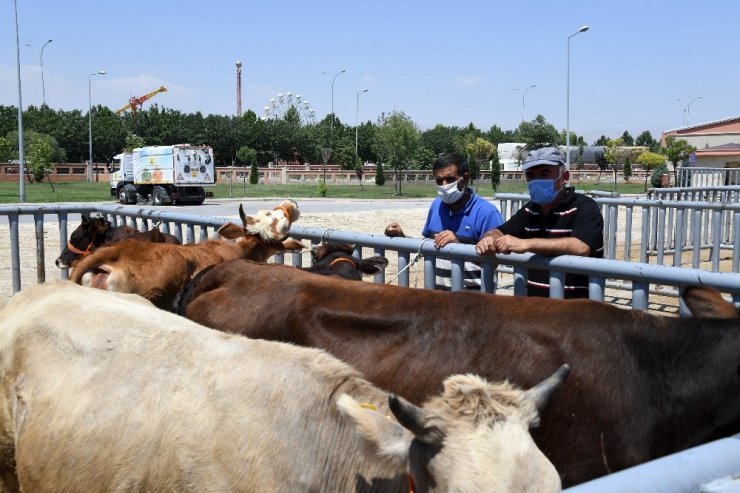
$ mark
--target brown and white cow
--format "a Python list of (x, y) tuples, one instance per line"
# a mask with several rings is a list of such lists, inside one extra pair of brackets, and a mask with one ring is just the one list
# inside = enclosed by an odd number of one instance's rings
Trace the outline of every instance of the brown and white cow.
[(247, 216), (240, 204), (239, 213), (244, 226), (227, 223), (220, 227), (218, 232), (221, 237), (238, 241), (212, 240), (194, 244), (180, 245), (156, 243), (142, 247), (141, 243), (134, 241), (125, 241), (98, 249), (78, 263), (70, 276), (70, 280), (82, 285), (111, 291), (138, 294), (148, 299), (161, 308), (171, 310), (176, 296), (199, 271), (211, 265), (230, 259), (250, 259), (263, 262), (279, 251), (303, 249), (304, 245), (296, 240), (286, 239), (290, 226), (299, 216), (298, 206), (293, 200), (286, 200), (273, 210), (261, 210), (254, 216)]
[(445, 380), (443, 392), (420, 408), (373, 386), (351, 367), (320, 350), (223, 334), (157, 308), (139, 296), (85, 288), (66, 281), (33, 286), (17, 294), (0, 314), (0, 470), (8, 490), (42, 492), (115, 491), (250, 492), (406, 492), (409, 474), (416, 492), (559, 492), (559, 475), (532, 441), (527, 429), (568, 372), (567, 364), (528, 392), (506, 383), (491, 384), (474, 375), (456, 375)]
[(194, 279), (180, 299), (179, 313), (206, 326), (251, 337), (284, 341), (324, 349), (359, 369), (371, 382), (418, 403), (438, 392), (446, 375), (457, 373), (476, 373), (491, 381), (506, 379), (524, 387), (532, 385), (538, 376), (566, 360), (574, 366), (569, 380), (542, 417), (543, 427), (532, 432), (536, 442), (562, 475), (564, 485), (572, 485), (740, 431), (740, 319), (737, 309), (709, 288), (690, 288), (684, 297), (696, 316), (708, 318), (679, 319), (624, 309), (595, 301), (513, 297), (467, 292), (443, 292), (325, 278), (277, 265), (262, 265), (246, 261), (232, 261), (218, 265)]
[(55, 261), (55, 265), (61, 269), (74, 267), (79, 261), (99, 247), (119, 242), (128, 239), (144, 242), (182, 244), (176, 236), (166, 233), (162, 233), (157, 227), (145, 232), (140, 232), (130, 226), (125, 225), (113, 227), (110, 222), (103, 217), (97, 217), (89, 218), (82, 213), (81, 223), (70, 235), (69, 239), (59, 256)]

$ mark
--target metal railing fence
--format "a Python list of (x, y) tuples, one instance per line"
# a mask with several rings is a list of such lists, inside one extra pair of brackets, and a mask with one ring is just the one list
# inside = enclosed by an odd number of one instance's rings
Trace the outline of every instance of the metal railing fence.
[[(716, 195), (696, 196), (697, 200), (664, 200), (660, 199), (595, 197), (595, 201), (600, 205), (604, 219), (604, 258), (609, 259), (708, 269), (717, 272), (723, 271), (740, 272), (740, 245), (740, 221), (740, 202), (731, 200), (702, 200)], [(496, 194), (496, 200), (500, 201), (500, 209), (504, 219), (509, 218), (530, 199), (527, 194)]]
[(677, 185), (688, 187), (706, 187), (719, 186), (740, 185), (740, 168), (684, 167), (677, 168)]
[[(730, 295), (736, 303), (740, 302), (740, 274), (607, 259), (594, 259), (574, 256), (542, 257), (531, 254), (515, 254), (484, 257), (476, 255), (473, 245), (451, 244), (437, 251), (431, 240), (404, 238), (390, 238), (380, 235), (293, 226), (290, 231), (293, 237), (318, 243), (324, 240), (355, 244), (355, 255), (362, 256), (364, 247), (381, 256), (395, 253), (398, 273), (396, 284), (403, 286), (410, 286), (410, 269), (413, 261), (422, 259), (425, 288), (432, 288), (434, 284), (434, 266), (436, 257), (449, 258), (452, 263), (452, 290), (462, 289), (464, 261), (478, 261), (482, 266), (482, 292), (494, 293), (498, 290), (497, 277), (506, 268), (513, 276), (513, 294), (526, 295), (526, 281), (529, 268), (550, 270), (550, 297), (564, 298), (563, 284), (566, 273), (589, 275), (589, 297), (594, 300), (604, 301), (607, 280), (618, 288), (629, 291), (629, 304), (633, 309), (648, 310), (650, 295), (656, 293), (675, 296), (683, 285), (706, 285)], [(34, 205), (0, 206), (0, 216), (8, 216), (11, 257), (12, 288), (14, 293), (21, 289), (21, 251), (36, 258), (36, 283), (44, 282), (46, 278), (46, 245), (44, 227), (46, 217), (50, 215), (59, 226), (58, 252), (66, 244), (69, 214), (102, 214), (115, 225), (128, 224), (142, 231), (157, 223), (164, 232), (173, 234), (186, 244), (218, 237), (217, 228), (231, 219), (224, 217), (210, 217), (151, 209), (97, 204), (75, 204), (71, 205)], [(23, 215), (33, 216), (36, 244), (20, 246), (19, 231), (19, 218)], [(303, 265), (307, 256), (300, 253), (287, 254), (292, 265)], [(385, 272), (375, 275), (374, 282), (386, 282)], [(274, 261), (282, 263), (286, 262), (285, 255), (278, 255)], [(68, 276), (67, 270), (59, 270), (59, 277), (63, 279)]]

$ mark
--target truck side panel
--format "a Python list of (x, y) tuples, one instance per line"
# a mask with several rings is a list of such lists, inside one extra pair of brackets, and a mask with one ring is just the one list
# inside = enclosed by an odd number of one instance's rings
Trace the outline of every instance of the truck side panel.
[(134, 182), (136, 185), (153, 184), (164, 184), (173, 183), (174, 167), (174, 154), (172, 146), (150, 146), (134, 150), (133, 157)]

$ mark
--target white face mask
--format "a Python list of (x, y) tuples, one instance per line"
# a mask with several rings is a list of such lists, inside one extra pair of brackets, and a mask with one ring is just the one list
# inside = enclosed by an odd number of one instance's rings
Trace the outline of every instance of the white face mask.
[(458, 201), (463, 195), (464, 191), (458, 189), (458, 185), (462, 179), (462, 177), (455, 182), (445, 185), (437, 185), (438, 196), (444, 203), (449, 205), (454, 203)]

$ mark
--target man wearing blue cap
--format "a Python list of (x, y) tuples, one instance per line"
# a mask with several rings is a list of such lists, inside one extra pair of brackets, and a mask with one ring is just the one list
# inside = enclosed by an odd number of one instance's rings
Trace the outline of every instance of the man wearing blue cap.
[[(557, 147), (545, 147), (530, 151), (522, 166), (526, 179), (531, 200), (516, 212), (508, 221), (494, 229), (489, 230), (476, 245), (477, 254), (483, 255), (531, 252), (542, 256), (573, 255), (603, 258), (603, 218), (597, 204), (589, 197), (574, 192), (572, 188), (566, 186), (570, 173), (565, 167), (565, 157)], [(528, 281), (528, 296), (549, 296), (549, 271), (530, 269)], [(588, 277), (583, 275), (565, 274), (565, 298), (588, 298)]]

